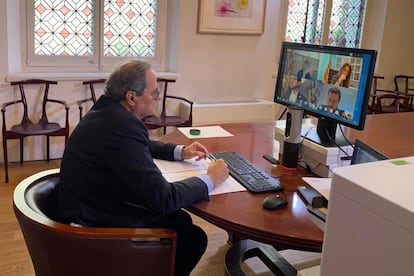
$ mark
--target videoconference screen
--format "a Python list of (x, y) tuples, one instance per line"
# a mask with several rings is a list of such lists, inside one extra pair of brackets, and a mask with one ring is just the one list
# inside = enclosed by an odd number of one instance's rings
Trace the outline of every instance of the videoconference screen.
[(372, 50), (354, 49), (295, 43), (283, 42), (280, 60), (274, 101), (284, 105), (294, 105), (302, 108), (307, 112), (318, 117), (327, 117), (344, 124), (362, 130), (365, 120), (365, 115), (376, 57), (376, 51)]

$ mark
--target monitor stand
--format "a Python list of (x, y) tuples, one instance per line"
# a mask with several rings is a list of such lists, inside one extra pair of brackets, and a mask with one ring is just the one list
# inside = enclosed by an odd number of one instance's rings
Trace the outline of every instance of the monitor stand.
[(354, 144), (353, 141), (347, 140), (337, 126), (337, 122), (326, 118), (319, 118), (316, 129), (315, 128), (305, 131), (307, 132), (302, 131), (301, 135), (306, 139), (310, 140), (325, 147), (349, 146), (349, 143)]

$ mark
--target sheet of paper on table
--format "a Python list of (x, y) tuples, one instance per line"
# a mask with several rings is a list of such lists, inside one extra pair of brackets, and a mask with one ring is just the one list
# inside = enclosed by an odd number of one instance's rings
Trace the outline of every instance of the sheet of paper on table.
[[(178, 130), (183, 133), (186, 137), (190, 139), (199, 138), (203, 138), (224, 137), (229, 137), (234, 136), (220, 126), (200, 126), (198, 127), (179, 127)], [(196, 129), (200, 131), (198, 135), (194, 135), (190, 134), (190, 129)]]
[[(196, 158), (182, 161), (169, 161), (154, 159), (154, 162), (160, 170), (167, 181), (172, 182), (199, 175), (207, 172), (208, 165), (208, 161), (203, 159), (204, 160), (195, 161)], [(210, 195), (220, 194), (233, 192), (246, 191), (246, 188), (244, 187), (232, 177), (230, 176), (223, 184), (213, 190)]]

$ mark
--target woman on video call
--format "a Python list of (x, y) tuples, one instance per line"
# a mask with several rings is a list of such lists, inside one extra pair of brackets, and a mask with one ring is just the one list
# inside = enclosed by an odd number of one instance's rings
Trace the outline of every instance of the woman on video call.
[(332, 78), (332, 79), (331, 83), (335, 85), (336, 86), (346, 87), (348, 88), (349, 86), (350, 78), (352, 70), (352, 68), (350, 64), (348, 63), (344, 63), (338, 73), (335, 74)]

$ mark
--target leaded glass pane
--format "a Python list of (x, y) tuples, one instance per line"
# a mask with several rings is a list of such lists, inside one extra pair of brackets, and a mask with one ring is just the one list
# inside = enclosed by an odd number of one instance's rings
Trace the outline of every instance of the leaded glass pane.
[(286, 27), (285, 40), (292, 42), (298, 42), (313, 43), (320, 44), (322, 37), (322, 28), (325, 6), (325, 0), (289, 0), (288, 14)]
[(34, 50), (36, 55), (67, 56), (93, 56), (93, 15), (94, 5), (92, 0), (78, 1), (60, 0), (62, 1), (52, 0), (34, 0), (35, 5), (34, 16)]
[[(362, 33), (366, 4), (366, 0), (289, 0), (289, 4), (285, 37), (285, 41), (310, 43), (315, 44), (322, 44), (323, 21), (325, 14), (330, 14), (330, 18), (325, 22), (329, 22), (329, 29), (328, 40), (326, 44), (334, 46), (351, 47), (359, 47), (361, 42)], [(326, 11), (326, 2), (332, 2), (332, 11)]]
[(131, 0), (127, 1), (121, 0), (104, 0), (104, 14), (103, 55), (106, 57), (118, 56), (125, 57), (131, 56), (136, 57), (151, 57), (155, 56), (156, 40), (156, 20), (157, 8), (156, 1), (146, 0)]
[(364, 19), (365, 11), (365, 0), (334, 0), (333, 4), (331, 17), (329, 30), (328, 45), (336, 46), (349, 47), (354, 48), (359, 47), (361, 39), (362, 33), (362, 28)]

